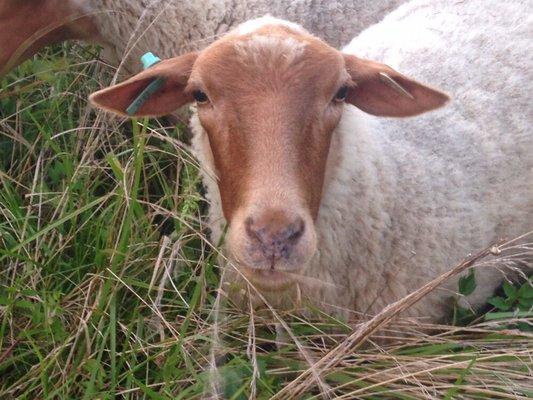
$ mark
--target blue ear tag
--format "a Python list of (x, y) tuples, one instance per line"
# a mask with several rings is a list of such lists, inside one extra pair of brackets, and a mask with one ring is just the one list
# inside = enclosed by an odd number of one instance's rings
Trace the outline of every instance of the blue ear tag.
[(153, 54), (152, 52), (146, 52), (141, 58), (141, 62), (143, 66), (144, 71), (145, 70), (152, 66), (161, 61), (161, 59)]
[[(145, 88), (129, 106), (126, 110), (126, 113), (131, 116), (137, 112), (150, 96), (154, 94), (160, 87), (162, 87), (166, 79), (161, 77), (160, 78), (156, 78), (149, 84)], [(151, 52), (147, 52), (141, 57), (141, 61), (143, 65), (143, 69), (145, 70), (161, 61), (162, 60)]]

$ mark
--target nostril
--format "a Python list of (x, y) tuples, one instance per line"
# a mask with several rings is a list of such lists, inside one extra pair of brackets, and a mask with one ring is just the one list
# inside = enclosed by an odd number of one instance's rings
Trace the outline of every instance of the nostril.
[(289, 225), (285, 233), (285, 237), (288, 242), (295, 243), (303, 234), (305, 229), (305, 225), (304, 221), (300, 218), (297, 219), (297, 220)]
[(248, 217), (245, 221), (245, 229), (248, 236), (257, 240), (261, 242), (262, 241), (257, 229), (251, 217)]

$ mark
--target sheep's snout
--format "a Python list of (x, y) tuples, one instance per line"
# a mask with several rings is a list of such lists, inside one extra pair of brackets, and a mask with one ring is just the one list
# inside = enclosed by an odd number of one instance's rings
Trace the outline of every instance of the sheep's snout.
[(242, 212), (231, 222), (228, 243), (236, 265), (250, 281), (263, 289), (272, 290), (280, 290), (297, 280), (316, 251), (316, 235), (311, 217), (304, 214), (279, 208), (267, 208), (267, 209)]
[(289, 259), (294, 248), (303, 234), (305, 229), (305, 224), (303, 219), (297, 216), (288, 216), (284, 213), (280, 211), (275, 210), (264, 213), (257, 218), (248, 217), (245, 222), (245, 230), (248, 236), (251, 252), (256, 254), (263, 258), (271, 261), (271, 269), (275, 269), (277, 262), (282, 259)]

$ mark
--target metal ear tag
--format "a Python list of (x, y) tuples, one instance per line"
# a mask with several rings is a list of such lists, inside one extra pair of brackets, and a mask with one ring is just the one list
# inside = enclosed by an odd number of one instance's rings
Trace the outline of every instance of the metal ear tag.
[[(160, 77), (153, 79), (126, 109), (126, 113), (131, 116), (138, 112), (138, 111), (147, 100), (151, 96), (160, 88), (162, 87), (165, 82), (165, 78)], [(162, 60), (151, 52), (147, 52), (141, 57), (141, 61), (143, 65), (143, 69), (145, 70), (156, 64)]]

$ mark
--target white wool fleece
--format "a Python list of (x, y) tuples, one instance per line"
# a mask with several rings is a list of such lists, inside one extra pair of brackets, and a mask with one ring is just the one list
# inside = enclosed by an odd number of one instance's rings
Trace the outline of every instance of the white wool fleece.
[[(329, 310), (351, 310), (373, 314), (443, 273), (469, 254), (481, 249), (500, 238), (512, 238), (533, 229), (533, 148), (531, 95), (533, 78), (531, 9), (526, 13), (524, 2), (495, 0), (415, 0), (403, 6), (353, 40), (343, 51), (385, 63), (421, 81), (443, 89), (452, 96), (452, 101), (442, 109), (417, 117), (398, 119), (370, 116), (347, 104), (341, 122), (334, 132), (329, 156), (322, 202), (316, 223), (318, 251), (305, 273), (307, 283), (300, 284), (300, 292), (262, 293), (276, 306), (296, 297)], [(405, 313), (432, 322), (443, 320), (450, 310), (450, 298), (457, 289), (456, 278), (426, 297)], [(477, 270), (477, 289), (468, 299), (473, 306), (481, 305), (501, 281), (501, 275), (493, 267)], [(211, 174), (204, 174), (210, 204), (210, 219), (216, 243), (223, 221), (218, 188)], [(193, 146), (202, 165), (208, 170), (214, 168), (208, 141), (195, 115), (190, 123), (194, 132)], [(233, 269), (227, 268), (228, 282), (240, 281)]]
[(173, 57), (190, 51), (204, 48), (219, 36), (247, 20), (268, 14), (293, 21), (335, 46), (344, 45), (363, 29), (380, 20), (388, 12), (407, 0), (162, 0), (90, 0), (100, 32), (100, 36), (105, 40), (104, 58), (115, 64), (121, 59), (126, 72), (137, 72), (141, 67), (139, 57), (150, 50), (162, 58)]

